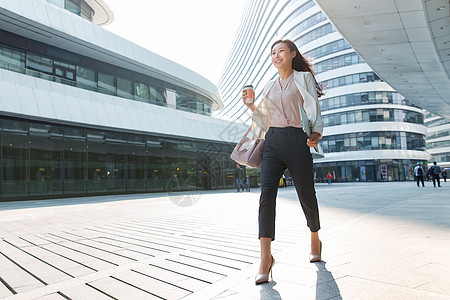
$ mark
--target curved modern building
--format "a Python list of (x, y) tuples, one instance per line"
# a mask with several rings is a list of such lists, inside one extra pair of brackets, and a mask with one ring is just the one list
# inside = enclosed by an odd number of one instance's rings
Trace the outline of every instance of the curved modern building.
[(228, 157), (244, 127), (239, 124), (210, 117), (212, 112), (222, 108), (223, 104), (216, 86), (193, 71), (149, 51), (100, 27), (113, 21), (113, 13), (102, 0), (17, 0), (19, 1), (0, 1), (0, 199), (22, 199), (104, 194), (234, 187), (232, 173), (236, 165)]
[(249, 0), (247, 5), (223, 74), (219, 83), (219, 87), (224, 103), (224, 109), (216, 113), (217, 117), (249, 124), (250, 114), (240, 101), (241, 87), (246, 84), (253, 84), (259, 101), (264, 84), (277, 75), (276, 69), (271, 65), (270, 46), (275, 40), (287, 38), (294, 41), (303, 55), (312, 60), (317, 77), (327, 88), (326, 95), (320, 98), (320, 102), (324, 124), (324, 136), (321, 143), (326, 158), (315, 161), (316, 179), (320, 181), (328, 172), (332, 172), (338, 181), (388, 181), (412, 179), (411, 167), (418, 162), (426, 162), (431, 156), (425, 152), (425, 138), (427, 129), (424, 125), (424, 111), (412, 104), (380, 78), (365, 62), (336, 30), (313, 0), (278, 1), (272, 0), (261, 1)]
[(432, 156), (431, 161), (436, 162), (440, 167), (450, 169), (450, 120), (437, 115), (430, 113), (426, 114), (425, 124), (428, 128), (427, 135), (427, 150)]

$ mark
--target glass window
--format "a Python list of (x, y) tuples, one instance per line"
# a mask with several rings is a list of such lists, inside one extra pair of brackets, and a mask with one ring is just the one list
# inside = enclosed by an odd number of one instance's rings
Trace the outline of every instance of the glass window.
[(65, 0), (65, 9), (75, 14), (79, 15), (81, 14), (80, 5), (81, 0)]
[(53, 148), (53, 144), (51, 140), (50, 125), (30, 124), (30, 129), (29, 133), (30, 137), (29, 143), (30, 149), (30, 195), (47, 195), (52, 194), (53, 164), (52, 162), (53, 158), (52, 152)]
[(116, 85), (115, 81), (116, 77), (113, 75), (100, 72), (98, 72), (98, 87), (102, 88), (108, 91), (115, 93), (116, 91)]
[(92, 20), (92, 16), (94, 15), (94, 12), (92, 8), (83, 0), (81, 2), (80, 8), (81, 12), (80, 16), (88, 20)]
[(47, 57), (36, 54), (30, 53), (28, 53), (26, 57), (27, 57), (26, 62), (27, 68), (50, 74), (53, 74), (53, 63), (52, 59)]
[(85, 130), (73, 128), (64, 128), (63, 146), (64, 154), (64, 194), (78, 194), (86, 192), (86, 151), (85, 138), (86, 140)]
[(161, 87), (151, 86), (150, 89), (150, 99), (159, 103), (165, 103), (165, 99), (163, 95), (163, 88)]
[(4, 63), (21, 67), (25, 67), (25, 52), (20, 51), (11, 49), (0, 45), (0, 62)]
[(93, 87), (97, 87), (97, 83), (95, 71), (91, 69), (79, 66), (77, 66), (77, 71), (76, 81), (85, 85)]
[(135, 135), (129, 135), (127, 145), (127, 178), (127, 191), (145, 191), (145, 181), (146, 159), (146, 144), (147, 140), (146, 137)]
[(135, 82), (135, 97), (136, 99), (141, 101), (146, 102), (145, 99), (150, 99), (150, 95), (149, 86), (141, 82)]
[(1, 163), (2, 173), (1, 188), (2, 198), (11, 197), (26, 196), (28, 195), (29, 153), (28, 139), (27, 135), (28, 129), (28, 123), (18, 121), (6, 120), (2, 120), (1, 142), (2, 156)]
[(107, 156), (106, 154), (107, 177), (107, 191), (126, 191), (126, 166), (127, 168), (126, 161), (127, 158), (126, 153), (126, 136), (122, 134), (108, 132), (105, 134), (106, 144), (106, 148)]
[(75, 79), (75, 69), (76, 69), (75, 65), (58, 61), (54, 61), (54, 75), (68, 79), (73, 80)]
[(117, 95), (122, 97), (131, 98), (133, 94), (133, 83), (131, 80), (120, 77), (117, 77)]
[(347, 112), (347, 118), (348, 124), (356, 123), (355, 122), (355, 114), (352, 112)]
[(107, 192), (107, 162), (105, 132), (89, 130), (87, 134), (87, 145), (88, 165), (87, 169), (88, 175), (88, 186), (87, 188), (89, 193), (96, 192)]

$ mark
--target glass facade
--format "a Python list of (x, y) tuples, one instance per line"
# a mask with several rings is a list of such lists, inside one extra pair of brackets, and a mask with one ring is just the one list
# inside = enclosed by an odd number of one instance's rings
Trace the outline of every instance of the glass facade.
[(366, 160), (350, 161), (321, 163), (315, 163), (314, 168), (314, 177), (316, 182), (327, 182), (326, 177), (328, 173), (332, 174), (335, 182), (345, 182), (352, 181), (363, 182), (386, 181), (397, 181), (414, 180), (413, 169), (417, 162), (417, 160), (402, 159), (391, 160), (393, 159), (386, 159), (384, 160)]
[(396, 150), (412, 150), (425, 151), (425, 139), (424, 135), (408, 132), (404, 132), (394, 131), (390, 132), (384, 131), (376, 131), (374, 132), (367, 132), (349, 133), (337, 135), (325, 136), (320, 143), (325, 153), (354, 151), (395, 149)]
[[(234, 188), (233, 173), (236, 165), (229, 157), (235, 144), (125, 133), (28, 121), (2, 117), (0, 121), (1, 168), (0, 189), (0, 199), (47, 198), (54, 197), (99, 194), (176, 191), (186, 190), (230, 188)], [(248, 173), (257, 176), (253, 170)]]
[(304, 53), (303, 56), (307, 58), (316, 59), (341, 51), (349, 49), (351, 49), (351, 47), (344, 39), (340, 39), (340, 40), (335, 41), (322, 46), (316, 48), (310, 51)]
[(446, 168), (450, 169), (450, 120), (431, 113), (427, 113), (425, 121), (428, 130), (427, 139), (427, 148), (432, 155), (431, 162), (437, 162), (442, 168)]
[[(133, 72), (80, 55), (34, 41), (0, 30), (0, 68), (22, 73), (32, 76), (106, 94), (162, 106), (167, 106), (164, 94), (167, 88), (176, 92), (177, 102), (176, 109), (207, 115), (212, 113), (212, 101), (206, 97), (184, 88), (141, 74)], [(41, 49), (40, 54), (23, 47), (26, 44), (28, 48)]]
[(319, 101), (322, 112), (330, 110), (354, 106), (366, 105), (381, 104), (394, 104), (411, 106), (416, 107), (407, 101), (406, 101), (404, 97), (398, 93), (392, 92), (386, 92), (373, 91), (369, 92), (365, 92), (347, 94), (340, 96), (327, 98), (323, 99), (319, 99)]
[(380, 108), (378, 109), (374, 109), (354, 110), (346, 112), (330, 114), (323, 116), (323, 124), (327, 127), (334, 126), (357, 123), (376, 122), (402, 122), (418, 124), (423, 124), (423, 114), (417, 112), (398, 109), (392, 109), (386, 108), (384, 109)]
[(347, 54), (331, 58), (327, 60), (314, 64), (314, 69), (316, 73), (317, 74), (336, 69), (348, 66), (365, 63), (364, 61), (358, 54), (354, 53), (349, 53), (351, 54)]
[(378, 75), (373, 72), (365, 72), (363, 73), (355, 74), (343, 76), (327, 80), (322, 82), (322, 86), (323, 86), (328, 89), (340, 87), (350, 85), (361, 83), (374, 82), (382, 82), (382, 81), (378, 76)]

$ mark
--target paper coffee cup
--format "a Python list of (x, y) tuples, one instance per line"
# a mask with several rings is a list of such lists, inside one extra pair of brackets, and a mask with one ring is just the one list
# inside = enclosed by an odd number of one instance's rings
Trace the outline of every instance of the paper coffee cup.
[(254, 88), (252, 85), (247, 85), (243, 87), (243, 91), (246, 93), (245, 102), (246, 103), (253, 103), (255, 101), (255, 97)]

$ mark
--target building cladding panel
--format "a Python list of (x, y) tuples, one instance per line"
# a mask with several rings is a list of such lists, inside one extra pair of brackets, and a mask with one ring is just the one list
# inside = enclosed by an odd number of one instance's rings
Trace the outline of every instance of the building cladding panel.
[[(229, 157), (233, 147), (246, 129), (244, 125), (210, 116), (212, 112), (224, 106), (216, 86), (195, 72), (147, 50), (96, 25), (74, 7), (69, 12), (64, 1), (19, 0), (15, 1), (0, 1), (0, 200), (138, 192), (225, 188), (234, 186), (231, 175), (236, 165)], [(99, 1), (105, 19), (112, 20), (109, 9), (103, 1)]]
[(230, 55), (220, 80), (219, 87), (225, 107), (214, 115), (229, 120), (249, 124), (251, 119), (251, 112), (241, 102), (241, 88), (248, 83), (255, 87), (256, 103), (262, 99), (262, 91), (266, 82), (276, 77), (277, 73), (271, 62), (270, 47), (277, 39), (289, 39), (295, 42), (302, 54), (312, 62), (317, 79), (328, 86), (326, 94), (319, 99), (325, 123), (324, 134), (321, 144), (325, 152), (325, 159), (315, 161), (316, 180), (330, 171), (334, 171), (338, 180), (351, 180), (371, 181), (382, 180), (406, 180), (414, 178), (410, 167), (418, 162), (426, 162), (431, 157), (425, 150), (425, 142), (426, 128), (423, 124), (424, 112), (410, 103), (381, 79), (364, 61), (335, 29), (313, 0), (280, 1), (272, 0), (261, 1), (248, 0)]

